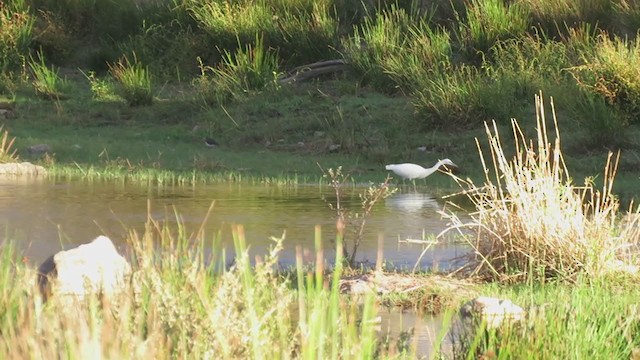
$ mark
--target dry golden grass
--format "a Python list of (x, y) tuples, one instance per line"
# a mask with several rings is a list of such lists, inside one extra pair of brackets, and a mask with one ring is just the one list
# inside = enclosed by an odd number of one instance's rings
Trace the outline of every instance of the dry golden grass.
[(10, 138), (7, 130), (3, 131), (4, 125), (0, 125), (0, 163), (14, 162), (18, 160), (17, 151), (16, 149), (12, 149), (15, 139), (16, 138)]
[(555, 139), (550, 142), (545, 115), (544, 103), (541, 95), (536, 97), (537, 119), (537, 140), (526, 139), (517, 122), (513, 120), (512, 125), (515, 142), (515, 155), (510, 159), (506, 156), (496, 125), (485, 125), (489, 144), (490, 156), (488, 165), (479, 142), (477, 143), (485, 175), (484, 185), (476, 187), (471, 180), (456, 179), (476, 208), (469, 221), (464, 223), (452, 212), (444, 213), (454, 224), (447, 231), (472, 229), (474, 235), (466, 237), (473, 249), (470, 261), (465, 268), (476, 274), (503, 281), (517, 281), (527, 279), (543, 280), (549, 278), (572, 280), (579, 274), (594, 277), (620, 270), (635, 272), (637, 244), (640, 239), (640, 206), (634, 212), (632, 204), (625, 217), (619, 213), (620, 203), (611, 191), (619, 157), (610, 153), (604, 173), (602, 189), (596, 189), (594, 181), (587, 179), (582, 187), (574, 185), (565, 164), (560, 147), (560, 139), (553, 104)]

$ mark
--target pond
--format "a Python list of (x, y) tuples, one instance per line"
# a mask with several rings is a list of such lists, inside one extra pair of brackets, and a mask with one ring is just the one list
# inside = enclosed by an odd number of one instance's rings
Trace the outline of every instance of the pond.
[[(63, 248), (69, 248), (89, 241), (101, 234), (109, 236), (120, 249), (130, 228), (142, 231), (149, 215), (155, 219), (174, 222), (178, 213), (188, 232), (194, 232), (200, 227), (212, 202), (213, 208), (205, 225), (206, 232), (212, 236), (220, 230), (229, 259), (234, 255), (230, 224), (242, 224), (252, 254), (265, 254), (273, 243), (271, 236), (280, 237), (285, 234), (284, 249), (280, 256), (280, 263), (286, 266), (295, 264), (295, 247), (299, 246), (314, 251), (314, 227), (320, 224), (327, 261), (331, 262), (335, 240), (335, 214), (329, 207), (328, 203), (336, 200), (332, 189), (315, 185), (302, 185), (291, 187), (240, 184), (236, 183), (190, 186), (173, 186), (128, 184), (123, 182), (56, 181), (37, 178), (0, 178), (0, 226), (4, 227), (4, 237), (15, 241), (30, 261), (38, 263)], [(411, 192), (394, 194), (376, 206), (367, 222), (363, 239), (356, 259), (375, 263), (378, 247), (378, 238), (381, 233), (384, 239), (382, 250), (388, 266), (412, 269), (426, 245), (412, 242), (437, 234), (447, 227), (447, 223), (438, 212), (444, 203), (428, 194)], [(451, 266), (451, 260), (464, 254), (468, 249), (462, 244), (445, 239), (429, 248), (418, 265), (423, 269), (433, 268), (446, 269)], [(363, 188), (349, 188), (343, 203), (355, 212), (361, 209), (357, 195)]]

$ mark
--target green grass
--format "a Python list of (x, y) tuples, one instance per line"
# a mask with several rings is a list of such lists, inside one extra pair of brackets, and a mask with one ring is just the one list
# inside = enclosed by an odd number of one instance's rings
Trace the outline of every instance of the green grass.
[(502, 287), (491, 285), (484, 287), (484, 293), (490, 296), (510, 299), (528, 311), (527, 317), (521, 325), (498, 332), (478, 333), (480, 340), (475, 348), (458, 349), (457, 358), (475, 357), (483, 354), (495, 359), (524, 359), (553, 358), (557, 359), (608, 358), (625, 359), (634, 357), (630, 355), (637, 352), (640, 323), (636, 314), (636, 299), (638, 295), (636, 287), (626, 287), (629, 283), (621, 279), (610, 279), (606, 281), (594, 283), (583, 278), (575, 287), (555, 284)]

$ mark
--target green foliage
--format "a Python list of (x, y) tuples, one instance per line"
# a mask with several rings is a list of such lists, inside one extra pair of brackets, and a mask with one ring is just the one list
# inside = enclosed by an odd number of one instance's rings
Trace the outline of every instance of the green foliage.
[(618, 16), (613, 11), (613, 4), (618, 1), (602, 0), (584, 0), (580, 1), (566, 0), (525, 0), (519, 3), (530, 12), (533, 24), (546, 33), (551, 37), (561, 37), (565, 35), (567, 30), (572, 28), (582, 22), (602, 26), (613, 26), (619, 20)]
[(132, 64), (127, 57), (123, 57), (121, 60), (114, 64), (109, 64), (109, 71), (117, 83), (117, 89), (121, 97), (131, 106), (138, 106), (151, 105), (153, 101), (153, 93), (151, 75), (147, 67), (140, 62), (135, 58)]
[(126, 0), (97, 1), (93, 0), (24, 0), (34, 9), (38, 9), (55, 17), (61, 21), (61, 25), (75, 34), (76, 38), (87, 37), (96, 39), (101, 38), (121, 39), (137, 31), (141, 26), (144, 12), (150, 10), (145, 8), (142, 4), (156, 4), (156, 1), (147, 1), (141, 2)]
[(58, 71), (53, 65), (50, 69), (45, 63), (44, 56), (39, 52), (37, 60), (32, 57), (30, 57), (29, 65), (34, 78), (32, 84), (37, 95), (40, 97), (51, 100), (58, 100), (65, 99), (69, 85), (66, 79), (60, 78)]
[(615, 148), (619, 148), (625, 144), (629, 139), (627, 134), (628, 124), (628, 120), (626, 116), (612, 109), (601, 96), (591, 93), (582, 93), (577, 100), (575, 100), (574, 116), (578, 125), (586, 131), (588, 137), (583, 145), (585, 149), (594, 150), (592, 149)]
[(226, 51), (220, 64), (215, 67), (206, 66), (201, 63), (201, 75), (195, 82), (201, 96), (209, 104), (223, 104), (234, 99), (240, 99), (252, 92), (278, 88), (278, 54), (265, 46), (262, 39), (256, 36), (255, 42), (248, 44), (233, 53)]

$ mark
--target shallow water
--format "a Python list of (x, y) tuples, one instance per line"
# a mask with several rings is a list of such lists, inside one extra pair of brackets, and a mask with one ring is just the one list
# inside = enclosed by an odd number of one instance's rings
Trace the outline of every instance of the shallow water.
[[(288, 188), (262, 185), (224, 184), (173, 187), (156, 185), (144, 186), (119, 182), (56, 181), (45, 179), (0, 179), (0, 226), (6, 228), (0, 238), (15, 240), (31, 262), (38, 263), (63, 248), (69, 248), (89, 241), (101, 234), (109, 236), (119, 248), (123, 247), (125, 237), (130, 229), (142, 231), (149, 213), (154, 219), (175, 222), (177, 211), (189, 234), (200, 227), (212, 202), (214, 207), (205, 225), (205, 230), (211, 237), (220, 230), (228, 258), (233, 257), (230, 224), (242, 224), (252, 254), (265, 254), (273, 243), (271, 236), (279, 237), (285, 234), (284, 248), (279, 260), (285, 266), (295, 264), (295, 247), (299, 245), (310, 250), (314, 250), (314, 227), (321, 224), (323, 244), (328, 262), (333, 257), (335, 217), (327, 202), (335, 199), (331, 189), (302, 185)], [(379, 235), (384, 235), (383, 254), (388, 265), (403, 268), (413, 267), (424, 248), (423, 244), (405, 243), (405, 239), (420, 239), (440, 232), (448, 226), (438, 213), (444, 204), (425, 193), (396, 193), (375, 207), (372, 215), (367, 222), (365, 234), (358, 252), (357, 260), (375, 262)], [(450, 260), (463, 254), (468, 250), (463, 246), (446, 240), (430, 247), (420, 262), (420, 267), (445, 269), (451, 266)], [(357, 194), (363, 188), (355, 188), (345, 201), (348, 207), (355, 210), (360, 209)]]

